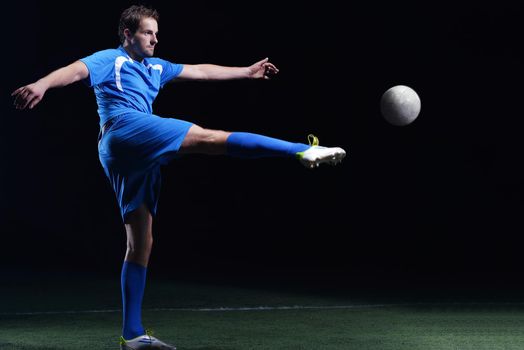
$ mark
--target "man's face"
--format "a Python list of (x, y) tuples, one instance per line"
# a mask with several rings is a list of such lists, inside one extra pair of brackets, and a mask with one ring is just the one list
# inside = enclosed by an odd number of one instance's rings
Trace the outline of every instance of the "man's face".
[(156, 20), (152, 18), (143, 18), (140, 22), (139, 26), (136, 32), (131, 36), (129, 41), (131, 49), (136, 56), (142, 59), (146, 57), (152, 57), (154, 53), (154, 47), (158, 42), (157, 38), (158, 30), (158, 25)]

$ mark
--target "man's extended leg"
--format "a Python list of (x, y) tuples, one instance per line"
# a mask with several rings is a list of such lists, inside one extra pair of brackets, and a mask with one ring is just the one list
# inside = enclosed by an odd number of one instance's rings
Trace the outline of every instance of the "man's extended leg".
[(311, 168), (323, 163), (335, 164), (339, 162), (345, 157), (346, 153), (341, 147), (323, 147), (318, 145), (318, 139), (312, 135), (308, 145), (301, 143), (294, 143), (274, 138), (252, 133), (240, 132), (229, 132), (218, 130), (205, 129), (194, 124), (189, 130), (181, 146), (179, 153), (225, 154), (247, 158), (274, 157), (293, 157), (299, 159), (304, 166)]

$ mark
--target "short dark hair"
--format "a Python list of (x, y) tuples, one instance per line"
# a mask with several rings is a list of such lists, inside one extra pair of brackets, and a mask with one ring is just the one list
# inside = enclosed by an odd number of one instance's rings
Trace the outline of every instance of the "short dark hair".
[(159, 18), (159, 14), (155, 9), (142, 5), (133, 5), (123, 11), (121, 15), (119, 23), (118, 34), (120, 38), (121, 43), (124, 43), (125, 39), (124, 31), (127, 27), (132, 33), (135, 33), (139, 26), (140, 22), (142, 18), (153, 18), (158, 22)]

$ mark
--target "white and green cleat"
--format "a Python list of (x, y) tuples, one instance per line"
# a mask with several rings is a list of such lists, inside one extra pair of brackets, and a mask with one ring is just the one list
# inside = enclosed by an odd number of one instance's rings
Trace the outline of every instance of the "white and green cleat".
[(126, 340), (122, 337), (120, 337), (120, 349), (123, 350), (176, 350), (176, 346), (167, 344), (152, 336), (152, 332), (147, 330), (145, 335), (134, 338), (130, 340)]
[(308, 140), (311, 147), (303, 152), (297, 152), (296, 156), (303, 165), (308, 168), (313, 168), (317, 167), (321, 164), (326, 163), (331, 165), (335, 165), (341, 162), (346, 155), (345, 150), (339, 147), (327, 147), (319, 146), (319, 141), (317, 137), (312, 134), (308, 135)]

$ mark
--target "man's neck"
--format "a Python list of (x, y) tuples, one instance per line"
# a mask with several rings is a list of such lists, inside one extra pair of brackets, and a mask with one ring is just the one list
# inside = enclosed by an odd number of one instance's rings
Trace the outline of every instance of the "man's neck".
[(139, 56), (134, 53), (129, 44), (124, 43), (123, 46), (124, 49), (131, 59), (138, 62), (143, 63), (144, 58)]

